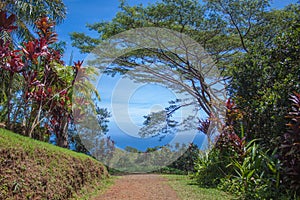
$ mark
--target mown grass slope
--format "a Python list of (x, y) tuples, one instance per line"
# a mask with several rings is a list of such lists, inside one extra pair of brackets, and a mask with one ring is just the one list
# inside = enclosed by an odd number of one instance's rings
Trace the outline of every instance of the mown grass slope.
[(80, 197), (83, 191), (87, 192), (97, 188), (109, 177), (107, 170), (101, 163), (83, 154), (81, 154), (46, 143), (30, 139), (0, 128), (0, 199), (68, 199), (74, 197)]

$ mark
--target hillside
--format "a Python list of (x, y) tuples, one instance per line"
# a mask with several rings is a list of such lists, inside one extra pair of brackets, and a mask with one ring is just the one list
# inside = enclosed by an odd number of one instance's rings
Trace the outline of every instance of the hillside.
[(77, 197), (84, 193), (89, 192), (97, 188), (103, 184), (109, 176), (105, 167), (99, 162), (83, 154), (81, 154), (46, 143), (37, 141), (16, 134), (0, 128), (0, 199), (68, 199), (75, 196)]

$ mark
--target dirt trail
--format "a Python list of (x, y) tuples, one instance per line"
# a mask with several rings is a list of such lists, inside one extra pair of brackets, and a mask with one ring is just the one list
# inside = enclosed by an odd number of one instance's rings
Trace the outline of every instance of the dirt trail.
[(159, 175), (153, 174), (139, 174), (137, 175), (126, 175), (121, 177), (121, 178), (116, 180), (114, 185), (109, 188), (105, 193), (95, 198), (94, 200), (179, 200), (177, 196), (175, 191), (167, 184), (167, 180)]

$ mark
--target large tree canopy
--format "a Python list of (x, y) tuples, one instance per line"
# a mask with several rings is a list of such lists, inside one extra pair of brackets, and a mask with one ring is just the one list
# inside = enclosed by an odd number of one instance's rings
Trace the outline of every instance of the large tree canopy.
[[(114, 59), (107, 59), (114, 64), (109, 68), (105, 68), (107, 73), (130, 73), (131, 77), (137, 81), (152, 82), (160, 82), (173, 88), (178, 87), (187, 92), (196, 100), (198, 108), (204, 110), (207, 115), (211, 115), (214, 98), (212, 98), (213, 91), (209, 87), (212, 81), (207, 79), (207, 74), (203, 73), (203, 64), (225, 72), (215, 83), (220, 83), (227, 78), (232, 78), (232, 74), (228, 71), (237, 60), (248, 54), (255, 44), (261, 46), (258, 48), (268, 48), (274, 46), (274, 39), (282, 30), (286, 30), (298, 15), (292, 7), (282, 10), (270, 10), (269, 1), (256, 1), (250, 0), (242, 1), (208, 0), (203, 3), (195, 0), (190, 1), (178, 0), (164, 0), (155, 4), (130, 6), (123, 1), (120, 6), (121, 11), (110, 21), (87, 25), (89, 29), (99, 33), (98, 38), (93, 38), (83, 33), (71, 33), (73, 45), (79, 48), (82, 53), (98, 52), (93, 64), (102, 63), (105, 57)], [(122, 54), (111, 54), (121, 46), (110, 46), (111, 52), (97, 48), (104, 41), (112, 38), (116, 35), (128, 30), (135, 30), (148, 27), (148, 31), (138, 32), (132, 38), (125, 41), (116, 41), (131, 47), (140, 45), (136, 40), (141, 37), (147, 38), (151, 34), (150, 27), (158, 27), (182, 33), (201, 45), (205, 49), (201, 51), (199, 47), (191, 52), (191, 44), (174, 47), (165, 49), (162, 43), (169, 38), (161, 40), (156, 38), (157, 48), (132, 48), (132, 51)], [(205, 51), (209, 54), (202, 54), (212, 57), (215, 62), (207, 62), (200, 56), (192, 60), (197, 62), (190, 62), (191, 56)], [(181, 36), (173, 36), (168, 39), (173, 41), (176, 37), (183, 41)], [(171, 49), (183, 49), (187, 52), (174, 51)], [(190, 105), (186, 102), (178, 106)]]
[(225, 57), (224, 54), (228, 55), (242, 50), (247, 51), (248, 46), (252, 44), (257, 40), (264, 41), (269, 44), (271, 40), (278, 31), (289, 26), (290, 17), (287, 12), (276, 10), (270, 11), (268, 0), (260, 1), (247, 0), (243, 1), (209, 0), (202, 4), (195, 0), (190, 1), (176, 0), (164, 0), (160, 2), (143, 7), (142, 5), (130, 6), (123, 2), (120, 6), (121, 11), (116, 14), (115, 18), (108, 22), (101, 22), (87, 25), (88, 29), (99, 32), (99, 38), (94, 38), (90, 37), (83, 33), (72, 33), (71, 37), (73, 41), (73, 45), (77, 47), (84, 53), (89, 53), (102, 41), (124, 31), (136, 28), (147, 27), (163, 27), (183, 33), (189, 36), (201, 44), (211, 55), (215, 57), (218, 61)]

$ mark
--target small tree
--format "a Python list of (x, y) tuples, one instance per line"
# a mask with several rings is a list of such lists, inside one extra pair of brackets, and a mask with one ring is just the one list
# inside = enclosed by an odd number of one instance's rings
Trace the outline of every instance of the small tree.
[[(1, 93), (2, 97), (0, 103), (0, 109), (4, 111), (3, 119), (6, 124), (6, 128), (13, 130), (21, 129), (20, 133), (33, 138), (41, 140), (48, 140), (51, 133), (56, 134), (56, 142), (58, 146), (64, 147), (68, 147), (68, 125), (72, 115), (72, 98), (73, 86), (75, 83), (75, 79), (78, 73), (85, 74), (94, 71), (85, 70), (81, 69), (82, 62), (77, 62), (71, 67), (65, 66), (61, 58), (61, 52), (52, 47), (57, 42), (57, 35), (53, 30), (55, 24), (47, 18), (42, 18), (36, 22), (38, 38), (23, 43), (20, 49), (14, 49), (10, 38), (0, 38), (1, 45), (0, 50), (0, 76), (9, 81), (2, 84)], [(6, 12), (0, 11), (0, 32), (10, 33), (16, 28), (13, 24), (16, 18), (12, 15), (7, 17)], [(93, 88), (87, 81), (81, 80), (78, 84), (85, 90), (86, 98), (89, 99), (94, 91)]]

